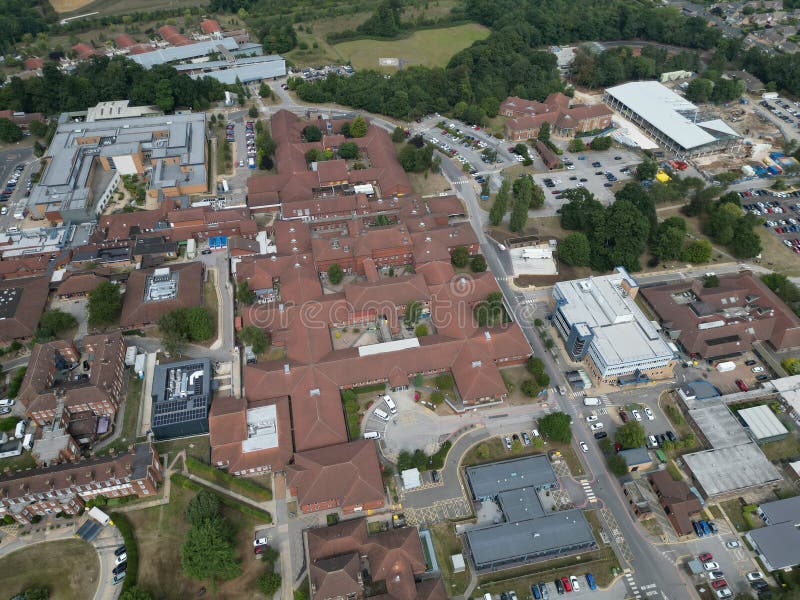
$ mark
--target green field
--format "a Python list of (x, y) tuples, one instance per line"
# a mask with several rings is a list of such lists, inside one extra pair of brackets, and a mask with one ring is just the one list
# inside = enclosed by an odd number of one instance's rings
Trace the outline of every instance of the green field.
[(99, 569), (99, 560), (95, 549), (89, 544), (80, 540), (68, 539), (35, 544), (17, 551), (3, 558), (3, 571), (1, 588), (4, 599), (32, 587), (43, 587), (49, 589), (51, 600), (81, 600), (92, 596), (97, 585), (97, 576)]
[(358, 40), (340, 43), (334, 46), (336, 52), (358, 69), (374, 69), (379, 67), (378, 58), (399, 58), (402, 64), (423, 65), (431, 67), (444, 66), (454, 54), (478, 41), (486, 38), (490, 33), (488, 29), (478, 24), (466, 24), (455, 27), (417, 31), (407, 38), (394, 41)]

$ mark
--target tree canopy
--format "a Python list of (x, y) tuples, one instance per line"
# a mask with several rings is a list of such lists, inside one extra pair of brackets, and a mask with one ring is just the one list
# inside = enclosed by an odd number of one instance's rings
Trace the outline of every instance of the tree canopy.
[(469, 251), (465, 246), (459, 245), (454, 248), (451, 253), (451, 262), (455, 267), (462, 268), (466, 266), (470, 258)]
[(59, 309), (50, 309), (42, 314), (37, 329), (37, 337), (44, 338), (52, 338), (72, 328), (77, 326), (77, 319), (71, 314)]
[(344, 273), (341, 267), (338, 263), (332, 263), (327, 270), (327, 277), (331, 284), (336, 285), (341, 283), (344, 277)]
[(499, 325), (508, 320), (508, 316), (505, 309), (501, 292), (493, 292), (487, 295), (486, 299), (477, 303), (474, 308), (474, 314), (479, 327), (489, 327)]
[(269, 343), (266, 333), (262, 328), (255, 325), (246, 325), (237, 334), (240, 340), (246, 345), (252, 347), (254, 353), (259, 354), (265, 351)]
[(625, 449), (637, 448), (645, 446), (646, 434), (643, 426), (638, 421), (630, 420), (621, 427), (617, 429), (615, 436), (616, 441)]
[(215, 323), (209, 311), (203, 306), (189, 308), (183, 307), (174, 309), (163, 315), (157, 323), (164, 343), (168, 350), (178, 351), (182, 345), (188, 342), (205, 341), (214, 335)]
[(191, 499), (187, 506), (186, 513), (187, 519), (191, 525), (196, 526), (213, 519), (219, 516), (221, 508), (221, 503), (218, 496), (214, 492), (207, 490), (201, 490), (195, 497)]
[(489, 214), (489, 222), (494, 226), (499, 225), (508, 209), (508, 205), (510, 184), (507, 178), (504, 177)]
[(567, 235), (558, 245), (558, 258), (567, 264), (574, 266), (585, 266), (589, 265), (591, 249), (590, 244), (585, 234), (578, 232)]
[(213, 582), (230, 580), (240, 575), (242, 571), (240, 562), (237, 558), (235, 548), (230, 537), (231, 528), (220, 515), (191, 526), (181, 548), (181, 563), (183, 571), (190, 578), (200, 580), (209, 580)]
[(554, 412), (539, 419), (538, 423), (540, 434), (553, 440), (567, 444), (571, 442), (572, 438), (571, 425), (571, 418), (568, 414), (561, 412)]

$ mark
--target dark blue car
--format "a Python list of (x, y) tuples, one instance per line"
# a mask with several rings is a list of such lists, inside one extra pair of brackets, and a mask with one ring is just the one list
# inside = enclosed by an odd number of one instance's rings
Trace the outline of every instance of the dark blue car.
[(588, 585), (591, 590), (596, 590), (597, 586), (593, 576), (591, 573), (586, 573), (585, 577)]

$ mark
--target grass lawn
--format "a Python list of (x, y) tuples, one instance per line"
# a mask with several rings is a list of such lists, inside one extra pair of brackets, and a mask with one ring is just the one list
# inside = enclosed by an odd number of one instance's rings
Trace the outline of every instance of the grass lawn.
[(133, 443), (138, 436), (139, 414), (141, 401), (143, 381), (133, 374), (128, 378), (126, 399), (123, 408), (124, 412), (121, 432), (119, 436), (115, 441), (99, 450), (97, 455), (107, 455), (112, 449), (118, 452), (125, 452), (130, 444)]
[(254, 481), (249, 478), (239, 478), (225, 472), (198, 460), (193, 457), (188, 457), (186, 463), (189, 472), (196, 476), (229, 490), (247, 497), (257, 502), (268, 501), (272, 499), (272, 492), (270, 488)]
[(451, 189), (450, 182), (439, 173), (433, 173), (428, 172), (424, 173), (409, 173), (407, 174), (413, 188), (416, 193), (425, 196), (433, 194), (437, 194)]
[(550, 451), (560, 451), (563, 458), (567, 463), (573, 475), (577, 476), (585, 474), (575, 451), (571, 446), (563, 444), (552, 442), (541, 448), (536, 448), (532, 446), (523, 446), (517, 450), (506, 450), (503, 440), (499, 437), (494, 437), (478, 444), (469, 450), (463, 457), (463, 465), (468, 466), (488, 463), (525, 456), (544, 453)]
[(707, 509), (714, 519), (720, 519), (724, 518), (722, 509), (717, 505), (707, 505)]
[(416, 31), (407, 38), (393, 41), (357, 40), (340, 43), (333, 47), (344, 59), (349, 61), (358, 69), (379, 69), (378, 58), (399, 58), (404, 64), (423, 65), (431, 67), (444, 67), (453, 55), (477, 41), (487, 38), (490, 30), (478, 24), (466, 24), (454, 27)]
[(469, 579), (468, 569), (461, 573), (452, 573), (451, 555), (462, 552), (462, 544), (455, 534), (453, 524), (444, 522), (434, 525), (430, 529), (435, 551), (437, 555), (442, 574), (445, 591), (450, 597), (462, 594), (466, 587)]
[[(146, 590), (159, 593), (159, 597), (167, 600), (193, 597), (201, 587), (209, 587), (209, 582), (201, 582), (187, 579), (181, 571), (180, 549), (189, 526), (185, 518), (186, 505), (197, 492), (173, 484), (169, 504), (127, 513), (138, 542), (140, 559), (138, 585)], [(235, 538), (239, 558), (242, 562), (242, 575), (236, 579), (219, 584), (217, 597), (229, 599), (249, 599), (260, 596), (256, 590), (256, 578), (266, 570), (261, 562), (257, 561), (252, 549), (253, 534), (256, 520), (230, 507), (223, 506), (222, 512), (230, 525)]]
[(737, 531), (748, 531), (752, 528), (747, 521), (742, 511), (742, 503), (737, 499), (733, 499), (727, 501), (721, 502), (720, 506), (724, 511), (728, 518), (735, 527)]
[(208, 435), (197, 436), (173, 440), (158, 442), (155, 443), (155, 447), (160, 455), (168, 453), (170, 457), (169, 460), (171, 462), (175, 455), (182, 450), (186, 450), (187, 455), (196, 458), (201, 461), (208, 462), (210, 457), (210, 444)]
[(684, 416), (675, 400), (675, 392), (670, 391), (666, 391), (661, 394), (659, 402), (660, 406), (666, 415), (672, 426), (673, 430), (679, 438), (683, 438), (692, 431), (691, 427), (687, 424)]
[(528, 598), (531, 584), (543, 581), (549, 584), (551, 594), (555, 592), (552, 583), (554, 579), (572, 575), (578, 576), (582, 587), (588, 589), (583, 575), (588, 572), (592, 573), (599, 587), (605, 587), (613, 580), (613, 571), (620, 569), (612, 548), (606, 547), (600, 549), (582, 553), (577, 555), (559, 558), (489, 575), (479, 578), (479, 585), (474, 591), (479, 597), (487, 592), (497, 594), (514, 589), (521, 598)]
[(305, 600), (308, 598), (309, 590), (309, 581), (308, 577), (305, 577), (300, 585), (296, 589), (294, 592), (294, 600)]
[[(98, 0), (94, 1), (88, 0), (50, 0), (50, 4), (64, 17), (67, 13), (79, 11), (83, 13), (99, 11), (101, 15), (129, 14), (133, 12), (142, 12), (165, 9), (163, 0), (113, 0)], [(190, 0), (171, 0), (168, 8), (178, 8), (192, 6), (198, 4)]]
[(782, 440), (761, 445), (762, 450), (769, 460), (774, 461), (785, 459), (796, 460), (800, 455), (800, 439), (795, 434), (791, 434)]
[(36, 467), (36, 462), (31, 453), (23, 451), (23, 453), (19, 456), (0, 459), (0, 473), (4, 472), (6, 468), (10, 469), (12, 472), (15, 471), (28, 469)]
[(3, 558), (2, 590), (4, 598), (13, 596), (31, 587), (48, 587), (50, 600), (83, 600), (93, 594), (96, 587), (99, 568), (99, 560), (96, 551), (89, 543), (75, 539), (69, 539), (36, 544), (12, 553)]

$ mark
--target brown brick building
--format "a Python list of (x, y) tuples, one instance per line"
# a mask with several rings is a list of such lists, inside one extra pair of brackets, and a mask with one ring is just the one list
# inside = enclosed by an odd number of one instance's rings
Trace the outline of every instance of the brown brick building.
[(505, 127), (506, 138), (515, 141), (521, 141), (536, 138), (543, 123), (548, 123), (553, 134), (565, 137), (571, 137), (578, 133), (605, 129), (611, 125), (613, 112), (603, 104), (587, 105), (570, 105), (570, 98), (558, 92), (550, 95), (541, 103), (511, 96), (500, 104), (500, 114), (510, 118)]
[(158, 484), (162, 479), (162, 470), (156, 450), (149, 444), (136, 444), (129, 452), (118, 456), (102, 457), (75, 463), (65, 463), (47, 468), (35, 469), (0, 475), (0, 519), (9, 514), (19, 523), (29, 523), (31, 518), (36, 515), (44, 516), (61, 512), (73, 515), (79, 513), (86, 501), (101, 495), (110, 498), (134, 495), (142, 497), (156, 493)]

